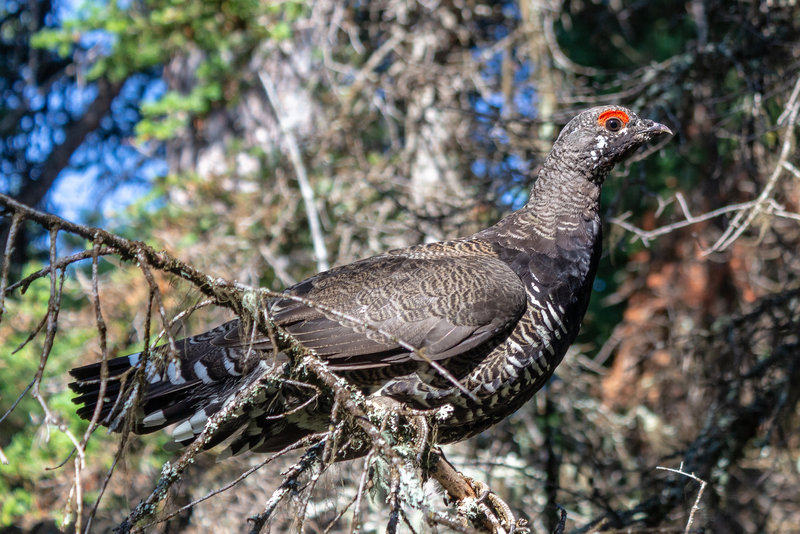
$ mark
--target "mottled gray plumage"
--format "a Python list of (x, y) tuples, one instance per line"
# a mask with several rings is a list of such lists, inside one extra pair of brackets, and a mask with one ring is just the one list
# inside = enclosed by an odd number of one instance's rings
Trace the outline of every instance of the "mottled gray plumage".
[[(282, 298), (269, 303), (272, 320), (329, 363), (330, 369), (360, 386), (367, 395), (390, 397), (416, 408), (454, 407), (449, 417), (438, 422), (438, 442), (445, 443), (465, 439), (509, 416), (545, 384), (574, 340), (587, 307), (601, 249), (601, 226), (598, 211), (601, 185), (614, 164), (658, 134), (671, 133), (665, 126), (640, 118), (626, 108), (611, 106), (585, 110), (566, 125), (544, 162), (526, 205), (491, 227), (466, 238), (396, 250), (320, 273), (285, 291), (321, 305), (322, 310)], [(269, 337), (246, 331), (237, 319), (205, 333), (178, 341), (181, 365), (170, 364), (160, 373), (151, 362), (143, 371), (148, 385), (135, 425), (136, 432), (150, 432), (178, 422), (172, 434), (178, 443), (188, 444), (226, 400), (274, 366), (276, 375), (285, 358), (275, 357)], [(227, 439), (230, 452), (280, 450), (308, 433), (327, 429), (331, 400), (321, 398), (297, 410), (312, 393), (301, 386), (273, 383), (250, 409), (218, 432), (211, 446)], [(97, 402), (99, 363), (71, 370), (81, 417), (91, 418)], [(108, 386), (102, 416), (108, 425), (119, 411), (120, 376), (140, 364), (138, 353), (110, 361)], [(425, 358), (436, 361), (452, 375), (450, 380), (432, 368)], [(407, 347), (422, 349), (425, 359)], [(451, 382), (453, 376), (463, 385), (460, 389)]]

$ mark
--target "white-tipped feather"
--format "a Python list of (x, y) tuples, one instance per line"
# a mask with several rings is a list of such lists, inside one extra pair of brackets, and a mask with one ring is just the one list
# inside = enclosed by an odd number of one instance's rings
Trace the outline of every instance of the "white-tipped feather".
[(150, 384), (154, 384), (161, 381), (161, 377), (156, 366), (152, 361), (148, 361), (145, 366), (145, 377)]
[(199, 361), (194, 363), (193, 369), (197, 377), (201, 379), (203, 383), (209, 384), (215, 382), (208, 374), (206, 365)]
[(193, 439), (195, 434), (194, 433), (190, 421), (186, 420), (174, 428), (172, 435), (173, 439), (177, 442)]
[(205, 409), (201, 409), (192, 416), (189, 420), (190, 425), (194, 433), (197, 434), (201, 433), (204, 429), (208, 418), (205, 412)]
[(226, 370), (230, 375), (235, 376), (239, 376), (242, 374), (236, 370), (235, 366), (235, 362), (227, 356), (223, 358), (223, 364)]
[(171, 383), (177, 385), (183, 385), (186, 381), (182, 375), (178, 366), (177, 366), (175, 361), (173, 361), (168, 364), (167, 371), (167, 376)]
[(162, 424), (166, 422), (166, 419), (163, 410), (158, 410), (151, 413), (142, 419), (141, 423), (144, 427), (157, 426)]

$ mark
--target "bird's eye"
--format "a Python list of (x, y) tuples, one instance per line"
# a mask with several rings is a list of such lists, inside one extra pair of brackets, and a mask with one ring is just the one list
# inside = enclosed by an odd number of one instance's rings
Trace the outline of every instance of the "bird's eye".
[(630, 118), (626, 112), (619, 109), (611, 109), (601, 113), (598, 118), (598, 124), (611, 132), (618, 132), (629, 122)]
[(605, 128), (612, 132), (618, 132), (622, 128), (623, 124), (621, 120), (615, 117), (611, 117), (605, 121)]

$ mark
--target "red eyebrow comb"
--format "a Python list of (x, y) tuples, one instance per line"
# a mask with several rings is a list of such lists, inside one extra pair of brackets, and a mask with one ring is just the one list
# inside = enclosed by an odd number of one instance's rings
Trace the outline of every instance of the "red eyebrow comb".
[(623, 124), (627, 124), (630, 120), (628, 114), (620, 110), (609, 110), (600, 114), (598, 118), (598, 123), (603, 126), (605, 126), (606, 121), (611, 118), (617, 118), (623, 122)]

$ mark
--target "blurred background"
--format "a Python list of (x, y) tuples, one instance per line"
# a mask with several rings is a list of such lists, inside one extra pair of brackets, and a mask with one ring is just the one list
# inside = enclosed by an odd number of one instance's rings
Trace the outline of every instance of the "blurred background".
[[(691, 527), (695, 532), (800, 532), (800, 515), (800, 159), (795, 146), (800, 94), (800, 7), (795, 0), (722, 0), (334, 1), (5, 1), (0, 8), (0, 192), (76, 222), (99, 226), (173, 254), (209, 274), (277, 290), (325, 268), (410, 244), (468, 235), (524, 203), (538, 166), (564, 123), (585, 107), (616, 102), (669, 126), (677, 135), (615, 171), (603, 190), (604, 253), (582, 334), (547, 387), (510, 419), (474, 438), (444, 450), (456, 467), (488, 484), (539, 532), (553, 532), (561, 505), (569, 513), (565, 531), (682, 532), (701, 486), (689, 478), (655, 468), (681, 466), (707, 483)], [(89, 443), (82, 495), (70, 493), (75, 474), (67, 458), (73, 445), (57, 425), (45, 424), (41, 406), (27, 395), (0, 424), (0, 532), (56, 532), (73, 524), (76, 497), (90, 511), (116, 454), (117, 436), (97, 432)], [(44, 373), (43, 392), (63, 428), (82, 433), (67, 387), (67, 369), (100, 357), (86, 264), (67, 271), (58, 335)], [(35, 375), (44, 341), (41, 335), (15, 354), (47, 310), (48, 278), (7, 296), (0, 329), (0, 415), (8, 410)], [(266, 502), (287, 463), (280, 460), (249, 476), (240, 485), (147, 530), (157, 532), (237, 532)], [(109, 531), (151, 490), (169, 453), (163, 449), (168, 436), (160, 433), (130, 440), (101, 502), (91, 530)], [(112, 356), (140, 349), (148, 286), (139, 271), (111, 259), (101, 262), (100, 288)], [(328, 474), (306, 515), (306, 532), (351, 532), (350, 518), (336, 514), (353, 495), (361, 468), (345, 463)], [(224, 485), (264, 459), (256, 455), (216, 462), (212, 453), (202, 455), (170, 497), (174, 509)], [(48, 232), (29, 222), (18, 234), (10, 271), (11, 282), (41, 268), (49, 256)], [(169, 277), (161, 276), (167, 311), (172, 316), (201, 299), (199, 293)], [(386, 506), (378, 495), (366, 504), (360, 532), (384, 529)], [(230, 317), (224, 310), (204, 309), (184, 322), (194, 333)], [(59, 252), (87, 249), (86, 242), (61, 234)], [(292, 532), (291, 505), (271, 529)], [(6, 242), (11, 219), (0, 217), (0, 243)]]

